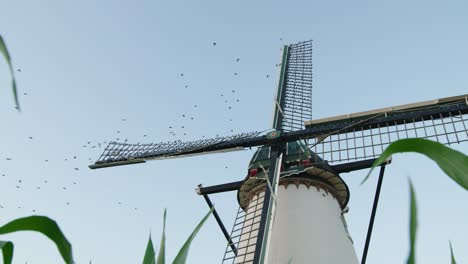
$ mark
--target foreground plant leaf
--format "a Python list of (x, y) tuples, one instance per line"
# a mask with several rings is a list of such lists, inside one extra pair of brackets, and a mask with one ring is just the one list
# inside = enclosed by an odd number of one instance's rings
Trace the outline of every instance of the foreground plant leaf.
[(159, 264), (165, 264), (165, 242), (166, 238), (165, 235), (166, 217), (166, 209), (164, 210), (163, 221), (163, 231), (161, 240), (160, 245), (157, 261), (156, 263)]
[(468, 156), (460, 152), (445, 146), (437, 142), (419, 138), (413, 138), (409, 139), (404, 139), (396, 141), (389, 145), (376, 161), (373, 164), (372, 168), (364, 179), (361, 184), (365, 182), (369, 178), (370, 174), (375, 167), (382, 163), (393, 154), (404, 152), (416, 152), (424, 155), (436, 162), (439, 167), (452, 179), (466, 190), (468, 190)]
[(407, 260), (407, 264), (415, 264), (415, 247), (417, 231), (418, 222), (417, 219), (417, 206), (415, 194), (413, 186), (411, 181), (409, 181), (410, 189), (410, 250), (409, 255)]
[(151, 238), (151, 234), (150, 234), (147, 246), (144, 257), (143, 262), (143, 264), (154, 264), (155, 262), (155, 253), (153, 243)]
[(10, 264), (12, 263), (14, 247), (13, 243), (9, 241), (0, 241), (0, 250), (2, 251), (3, 257), (3, 263), (6, 264)]
[(209, 217), (212, 212), (213, 212), (214, 206), (205, 216), (197, 226), (195, 229), (184, 244), (182, 248), (181, 248), (173, 262), (173, 264), (185, 264), (187, 258), (190, 245), (193, 240), (203, 225)]
[(0, 235), (5, 234), (21, 231), (35, 231), (40, 233), (46, 236), (55, 243), (64, 261), (68, 264), (73, 264), (72, 247), (60, 229), (56, 222), (49, 218), (44, 216), (31, 216), (28, 217), (16, 219), (0, 227)]
[(16, 84), (15, 75), (14, 77), (14, 72), (10, 56), (7, 48), (2, 36), (0, 34), (0, 51), (3, 55), (9, 67), (10, 72), (12, 80), (12, 90), (14, 97), (16, 108), (19, 112), (20, 110), (20, 109), (17, 91)]
[(451, 262), (452, 264), (456, 264), (456, 261), (454, 257), (452, 246), (451, 241), (449, 241), (451, 256)]

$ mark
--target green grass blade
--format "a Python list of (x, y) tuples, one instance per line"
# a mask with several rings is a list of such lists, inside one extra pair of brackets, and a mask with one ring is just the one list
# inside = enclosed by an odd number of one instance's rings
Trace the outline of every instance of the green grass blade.
[(68, 264), (73, 264), (72, 247), (64, 235), (61, 231), (57, 223), (49, 218), (42, 216), (30, 216), (27, 217), (16, 219), (0, 227), (0, 235), (5, 234), (21, 231), (35, 231), (40, 233), (46, 236), (55, 243), (64, 261)]
[(165, 235), (166, 219), (166, 215), (167, 211), (165, 208), (164, 212), (163, 221), (163, 231), (158, 254), (157, 261), (156, 263), (159, 264), (165, 264), (165, 242), (166, 238)]
[(451, 255), (451, 262), (452, 264), (456, 264), (456, 261), (454, 257), (452, 245), (450, 240), (449, 242)]
[(15, 77), (10, 55), (9, 54), (8, 50), (2, 36), (0, 34), (0, 51), (5, 59), (9, 67), (12, 80), (12, 90), (15, 102), (16, 108), (19, 112), (20, 110), (20, 108), (19, 103), (17, 90)]
[(468, 156), (460, 152), (445, 146), (437, 142), (419, 138), (414, 138), (410, 139), (404, 139), (396, 141), (389, 145), (381, 155), (374, 163), (372, 168), (364, 179), (361, 184), (365, 182), (369, 178), (370, 174), (375, 167), (383, 162), (393, 154), (405, 152), (414, 152), (422, 154), (435, 161), (440, 168), (452, 179), (466, 190), (468, 190)]
[(144, 257), (143, 262), (143, 264), (154, 264), (155, 262), (155, 253), (153, 243), (151, 238), (151, 234), (150, 234), (147, 246)]
[(11, 59), (5, 43), (2, 36), (0, 34), (0, 51), (4, 57), (8, 64), (9, 65), (11, 65)]
[(407, 260), (407, 264), (414, 264), (415, 262), (415, 247), (417, 231), (418, 222), (417, 219), (417, 206), (415, 193), (412, 182), (410, 181), (409, 180), (410, 188), (410, 240), (410, 250), (409, 255)]
[(0, 241), (0, 250), (2, 251), (3, 257), (3, 263), (6, 264), (10, 264), (12, 263), (14, 247), (13, 243), (9, 241)]
[(181, 248), (173, 262), (173, 264), (185, 264), (187, 258), (190, 245), (193, 240), (203, 225), (207, 220), (212, 212), (213, 212), (213, 208), (211, 208), (211, 209), (200, 222), (197, 226), (184, 244), (182, 248)]

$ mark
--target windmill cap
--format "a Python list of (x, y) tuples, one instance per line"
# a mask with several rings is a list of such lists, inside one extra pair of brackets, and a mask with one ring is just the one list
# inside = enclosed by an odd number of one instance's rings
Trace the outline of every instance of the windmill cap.
[[(349, 188), (341, 177), (331, 169), (327, 162), (322, 160), (314, 153), (306, 148), (308, 152), (302, 153), (294, 152), (290, 152), (290, 156), (283, 157), (283, 162), (286, 158), (286, 164), (280, 174), (279, 185), (287, 186), (294, 183), (297, 186), (303, 184), (309, 188), (312, 186), (323, 189), (327, 192), (329, 192), (336, 198), (339, 203), (341, 208), (345, 208), (349, 200)], [(255, 195), (265, 190), (266, 182), (266, 178), (269, 171), (260, 164), (265, 161), (261, 159), (262, 155), (255, 155), (252, 159), (251, 164), (251, 169), (256, 163), (260, 167), (262, 171), (254, 176), (248, 175), (238, 192), (238, 202), (243, 209), (247, 208), (250, 201)], [(297, 163), (298, 157), (302, 158), (304, 154), (310, 158), (316, 156), (321, 162), (310, 164), (307, 167)], [(261, 148), (256, 152), (262, 152)]]

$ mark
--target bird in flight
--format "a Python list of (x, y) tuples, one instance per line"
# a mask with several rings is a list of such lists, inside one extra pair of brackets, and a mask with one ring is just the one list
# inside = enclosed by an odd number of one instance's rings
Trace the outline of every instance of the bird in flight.
[(216, 46), (218, 44), (215, 42), (213, 42), (213, 46)]

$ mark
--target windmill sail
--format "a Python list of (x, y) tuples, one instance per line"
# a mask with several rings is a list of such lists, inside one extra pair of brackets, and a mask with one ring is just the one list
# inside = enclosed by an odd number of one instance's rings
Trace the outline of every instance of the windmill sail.
[(284, 46), (279, 78), (277, 96), (276, 94), (273, 118), (273, 127), (278, 130), (287, 131), (294, 131), (304, 129), (304, 122), (312, 118), (312, 40), (310, 40), (286, 46)]
[[(135, 144), (116, 142), (114, 141), (110, 142), (96, 162), (89, 167), (92, 169), (140, 163), (150, 160), (198, 155), (205, 153), (225, 152), (239, 150), (250, 146), (249, 144), (258, 140), (262, 141), (261, 132), (249, 132), (234, 135), (197, 140), (193, 141), (173, 141), (156, 143), (142, 144), (139, 143)], [(246, 145), (241, 143), (245, 141)]]
[(320, 131), (323, 135), (317, 135), (308, 142), (311, 150), (332, 164), (376, 158), (380, 155), (389, 144), (399, 139), (412, 138), (424, 138), (448, 145), (468, 141), (468, 95), (458, 96), (411, 104), (379, 109), (363, 112), (305, 122), (310, 134)]

